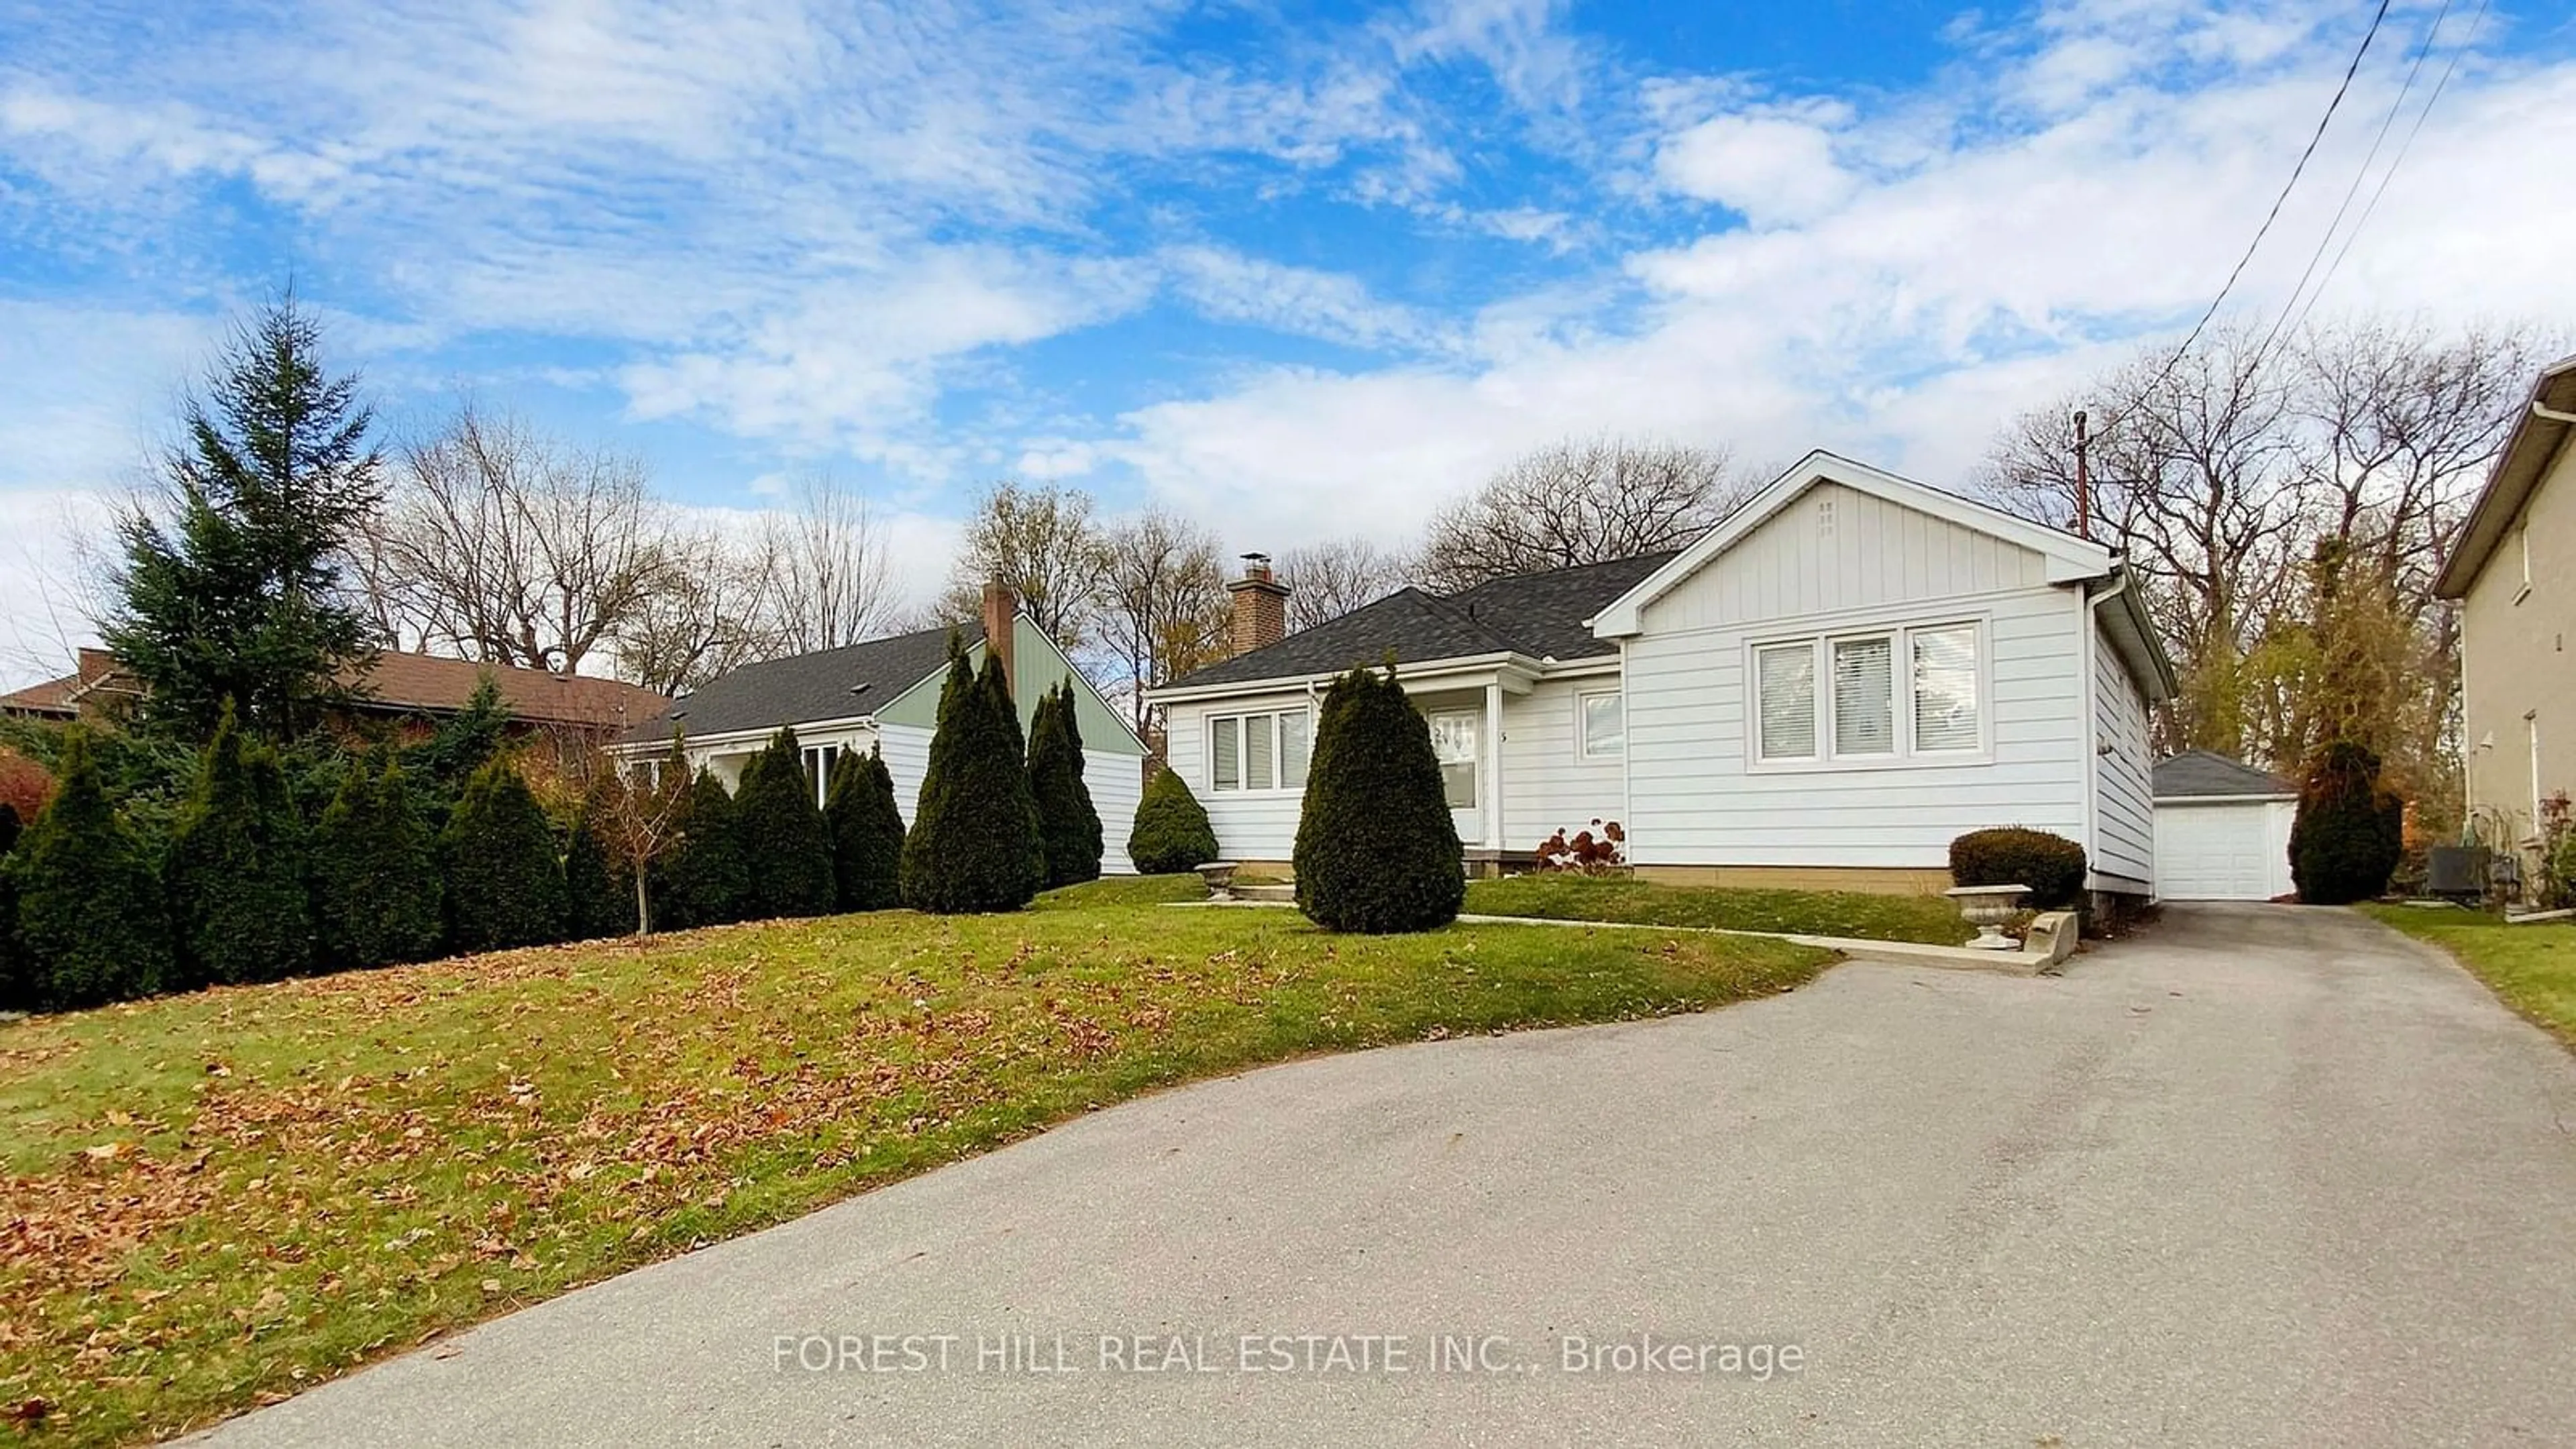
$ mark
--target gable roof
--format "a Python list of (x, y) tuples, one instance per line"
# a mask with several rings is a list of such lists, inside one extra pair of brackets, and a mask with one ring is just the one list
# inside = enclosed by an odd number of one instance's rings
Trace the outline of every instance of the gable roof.
[(940, 626), (843, 647), (741, 666), (674, 702), (664, 716), (625, 732), (622, 744), (666, 742), (674, 728), (694, 737), (866, 716), (947, 665), (948, 640), (953, 634), (964, 648), (983, 642), (981, 623)]
[(1661, 553), (1497, 579), (1445, 597), (1412, 586), (1263, 648), (1202, 668), (1163, 688), (1172, 689), (1335, 674), (1354, 667), (1379, 665), (1392, 657), (1402, 664), (1510, 653), (1563, 660), (1614, 654), (1617, 646), (1593, 635), (1587, 624), (1594, 611), (1674, 556)]
[(622, 727), (659, 716), (671, 701), (652, 689), (602, 677), (554, 674), (546, 671), (404, 652), (385, 651), (365, 670), (343, 670), (341, 680), (364, 693), (352, 703), (356, 708), (401, 711), (453, 712), (462, 709), (488, 674), (514, 719), (528, 722), (600, 727)]
[(2152, 797), (2158, 800), (2209, 798), (2272, 798), (2295, 797), (2297, 790), (2291, 782), (2235, 759), (2207, 750), (2188, 750), (2156, 762), (2152, 770)]
[(2110, 549), (2063, 531), (2023, 519), (1994, 507), (1820, 449), (1806, 456), (1678, 555), (1603, 608), (1593, 627), (1600, 638), (1611, 639), (1642, 633), (1641, 612), (1820, 483), (1834, 483), (2019, 545), (2043, 556), (2049, 583), (2068, 583), (2108, 576), (2117, 560)]
[(2436, 578), (2435, 591), (2440, 598), (2457, 599), (2465, 596), (2508, 533), (2571, 435), (2570, 413), (2576, 413), (2576, 355), (2543, 368), (2459, 535), (2456, 547)]

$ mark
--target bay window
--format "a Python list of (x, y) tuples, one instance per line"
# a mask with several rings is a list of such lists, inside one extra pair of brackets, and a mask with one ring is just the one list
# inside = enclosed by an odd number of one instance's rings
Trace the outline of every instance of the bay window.
[(1292, 710), (1211, 717), (1208, 722), (1209, 778), (1212, 790), (1225, 793), (1303, 790), (1310, 755), (1311, 721), (1303, 707)]
[(1933, 625), (1892, 627), (1757, 644), (1752, 651), (1754, 762), (1758, 765), (1801, 765), (1830, 762), (1930, 764), (1976, 756), (1985, 749), (1982, 626), (1971, 621)]

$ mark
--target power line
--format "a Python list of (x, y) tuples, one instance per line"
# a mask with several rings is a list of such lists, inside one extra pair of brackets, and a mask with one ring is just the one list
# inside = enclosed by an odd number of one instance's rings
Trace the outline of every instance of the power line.
[(2468, 33), (2452, 56), (2362, 211), (2293, 326), (2302, 324), (2335, 275), (2359, 234), (2367, 224), (2397, 171), (2404, 161), (2431, 111), (2438, 102), (2463, 58), (2474, 45), (2491, 0), (2481, 0)]
[(2443, 1), (2400, 87), (2325, 232), (2320, 237), (2293, 290), (2254, 356), (2253, 366), (2258, 366), (2282, 334), (2292, 312), (2300, 309), (2300, 301), (2349, 210), (2406, 101), (2437, 40), (2453, 0)]
[[(2373, 19), (2299, 159), (2254, 236), (2214, 298), (2181, 344), (2175, 348), (2160, 371), (2132, 400), (2131, 407), (2162, 384), (2211, 321), (2265, 239), (2322, 140), (2387, 15), (2392, 0), (2379, 0)], [(2114, 423), (2130, 409), (2125, 407), (2113, 418)]]

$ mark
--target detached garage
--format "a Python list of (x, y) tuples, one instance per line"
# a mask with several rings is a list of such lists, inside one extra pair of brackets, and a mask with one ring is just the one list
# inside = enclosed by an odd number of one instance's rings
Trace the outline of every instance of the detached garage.
[(2188, 751), (2158, 762), (2153, 769), (2156, 895), (2167, 900), (2268, 900), (2292, 893), (2287, 847), (2297, 796), (2289, 782), (2236, 760), (2206, 751)]

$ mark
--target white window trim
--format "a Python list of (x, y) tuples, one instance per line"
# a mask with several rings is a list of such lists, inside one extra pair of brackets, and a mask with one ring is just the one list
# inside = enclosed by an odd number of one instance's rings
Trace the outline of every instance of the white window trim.
[[(1624, 704), (1624, 689), (1620, 687), (1581, 689), (1576, 692), (1574, 710), (1575, 757), (1578, 763), (1594, 764), (1625, 759), (1624, 744), (1628, 728)], [(1592, 749), (1588, 726), (1587, 700), (1607, 696), (1621, 699), (1621, 723), (1620, 748), (1614, 752), (1597, 752)]]
[[(1447, 717), (1469, 720), (1476, 743), (1474, 757), (1466, 761), (1438, 761), (1439, 768), (1444, 772), (1444, 799), (1445, 795), (1445, 770), (1461, 765), (1468, 766), (1473, 799), (1470, 804), (1449, 806), (1453, 812), (1471, 812), (1483, 809), (1493, 787), (1488, 777), (1498, 743), (1488, 740), (1488, 721), (1483, 709), (1451, 707), (1425, 710), (1426, 723)], [(1438, 752), (1435, 742), (1435, 759)]]
[[(1203, 743), (1202, 754), (1208, 793), (1229, 799), (1302, 797), (1306, 783), (1302, 780), (1290, 785), (1280, 779), (1285, 759), (1278, 724), (1279, 718), (1304, 714), (1307, 720), (1307, 762), (1311, 772), (1314, 737), (1313, 709), (1298, 705), (1285, 705), (1259, 709), (1239, 709), (1206, 715), (1202, 724)], [(1239, 787), (1220, 789), (1216, 780), (1215, 739), (1222, 722), (1269, 720), (1273, 785), (1261, 788)], [(1238, 737), (1238, 773), (1248, 775), (1251, 755), (1247, 736)]]
[[(1790, 774), (1841, 771), (1930, 769), (1993, 764), (1994, 757), (1993, 633), (1990, 615), (1977, 614), (1851, 625), (1831, 630), (1747, 638), (1742, 656), (1744, 756), (1748, 774)], [(1918, 751), (1915, 747), (1914, 676), (1912, 634), (1971, 626), (1975, 631), (1978, 744), (1974, 750)], [(1832, 649), (1837, 642), (1883, 637), (1892, 640), (1896, 752), (1845, 756), (1834, 752)], [(1814, 649), (1812, 687), (1815, 691), (1815, 755), (1772, 759), (1761, 754), (1759, 653), (1765, 649), (1802, 644)]]

